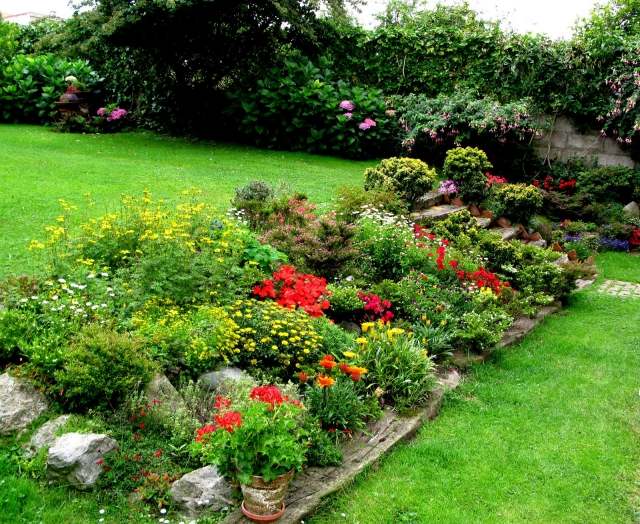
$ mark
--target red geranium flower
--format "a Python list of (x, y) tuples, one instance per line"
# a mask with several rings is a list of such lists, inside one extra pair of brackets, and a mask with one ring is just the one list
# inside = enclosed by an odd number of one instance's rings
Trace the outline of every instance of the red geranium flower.
[(224, 429), (230, 433), (234, 431), (236, 427), (240, 427), (242, 424), (242, 417), (240, 413), (236, 411), (230, 411), (221, 415), (217, 415), (213, 418), (216, 424), (216, 429)]
[(250, 394), (250, 398), (254, 400), (258, 400), (269, 404), (273, 406), (282, 404), (285, 400), (285, 399), (280, 390), (276, 386), (269, 385), (265, 386), (260, 386), (253, 388)]
[(214, 405), (214, 409), (219, 410), (229, 407), (231, 404), (231, 400), (225, 397), (218, 395), (217, 395), (215, 399)]

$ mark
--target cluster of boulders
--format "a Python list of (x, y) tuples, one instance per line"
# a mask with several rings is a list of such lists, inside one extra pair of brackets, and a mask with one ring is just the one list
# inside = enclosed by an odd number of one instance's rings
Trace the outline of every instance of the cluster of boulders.
[[(47, 421), (35, 431), (25, 448), (25, 454), (33, 458), (41, 449), (47, 449), (46, 469), (48, 478), (58, 480), (82, 490), (92, 488), (103, 471), (104, 456), (118, 448), (117, 441), (105, 434), (70, 432), (64, 432), (64, 427), (69, 421), (71, 415), (61, 415)], [(45, 396), (26, 380), (4, 372), (0, 377), (0, 435), (17, 434), (26, 430), (48, 411), (49, 406)], [(173, 499), (186, 515), (197, 516), (206, 511), (215, 511), (231, 504), (231, 487), (214, 466), (207, 466), (186, 474), (174, 482), (170, 490)], [(150, 400), (157, 399), (174, 411), (184, 405), (180, 395), (164, 375), (158, 375), (147, 385), (146, 394)], [(251, 378), (239, 368), (228, 367), (203, 374), (199, 381), (202, 387), (219, 391), (228, 383)]]

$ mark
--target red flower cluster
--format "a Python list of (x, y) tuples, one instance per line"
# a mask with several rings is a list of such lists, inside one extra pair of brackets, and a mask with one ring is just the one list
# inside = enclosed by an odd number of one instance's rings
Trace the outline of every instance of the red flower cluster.
[(640, 247), (640, 228), (636, 227), (633, 231), (629, 240), (629, 242), (630, 246), (635, 247)]
[(552, 176), (547, 175), (542, 182), (542, 184), (539, 180), (535, 180), (531, 183), (536, 187), (541, 187), (547, 191), (551, 191), (555, 189), (561, 191), (565, 191), (569, 192), (575, 190), (577, 182), (577, 179), (561, 180), (556, 187)]
[(197, 442), (201, 442), (207, 434), (213, 433), (217, 428), (215, 425), (211, 424), (207, 424), (197, 430), (196, 435), (195, 441)]
[(436, 236), (432, 233), (422, 226), (418, 224), (414, 224), (413, 229), (414, 237), (417, 239), (424, 239), (435, 240)]
[(224, 413), (219, 415), (215, 415), (214, 418), (216, 425), (215, 430), (223, 429), (229, 432), (229, 433), (233, 432), (236, 427), (240, 427), (242, 424), (242, 417), (240, 413), (236, 411), (228, 411)]
[(504, 287), (510, 287), (509, 282), (502, 281), (493, 273), (483, 268), (479, 268), (474, 272), (457, 271), (456, 274), (461, 281), (473, 282), (478, 288), (484, 288), (486, 287), (491, 289), (498, 295)]
[(366, 368), (355, 366), (345, 363), (341, 363), (339, 367), (341, 371), (347, 375), (349, 375), (351, 379), (355, 382), (361, 381), (361, 375), (367, 372)]
[(502, 184), (507, 183), (507, 179), (503, 177), (496, 176), (492, 174), (488, 171), (485, 175), (487, 179), (486, 183), (489, 188), (495, 184)]
[(293, 266), (283, 265), (279, 270), (273, 273), (273, 279), (264, 280), (261, 284), (254, 286), (253, 293), (258, 297), (275, 299), (282, 307), (293, 308), (299, 307), (311, 316), (316, 317), (322, 316), (324, 311), (330, 307), (330, 303), (326, 298), (329, 294), (326, 288), (326, 279), (309, 274), (298, 273)]
[(377, 295), (369, 293), (358, 292), (358, 297), (364, 302), (364, 309), (368, 317), (372, 320), (380, 320), (383, 322), (389, 322), (395, 317), (391, 309), (392, 305), (389, 300), (383, 299)]
[(270, 404), (273, 408), (273, 406), (282, 404), (285, 400), (285, 399), (280, 390), (276, 386), (268, 385), (266, 386), (259, 386), (253, 388), (250, 394), (250, 398), (254, 400), (258, 400)]
[(214, 409), (219, 410), (225, 409), (231, 405), (231, 401), (227, 398), (219, 395), (217, 395), (215, 399), (214, 405)]
[(444, 245), (442, 245), (437, 248), (436, 252), (437, 252), (436, 264), (437, 266), (440, 271), (444, 270), (445, 268), (444, 262), (446, 253), (446, 249)]

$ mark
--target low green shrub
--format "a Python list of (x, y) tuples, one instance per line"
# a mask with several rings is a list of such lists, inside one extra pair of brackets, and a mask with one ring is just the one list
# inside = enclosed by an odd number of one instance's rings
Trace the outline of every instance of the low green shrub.
[(591, 202), (615, 202), (626, 204), (631, 201), (640, 199), (640, 169), (633, 169), (621, 166), (609, 166), (582, 170), (577, 177), (577, 191), (583, 195)]
[(402, 198), (392, 191), (388, 191), (382, 188), (366, 190), (359, 187), (342, 187), (339, 190), (335, 208), (338, 219), (348, 222), (355, 222), (362, 213), (369, 209), (375, 209), (401, 216), (407, 215), (409, 211), (407, 202), (403, 201)]
[(481, 149), (470, 147), (452, 149), (447, 152), (443, 170), (445, 177), (455, 181), (459, 189), (459, 196), (468, 203), (480, 203), (486, 194), (486, 172), (492, 169), (492, 165), (488, 160), (486, 155)]
[(395, 193), (410, 203), (414, 202), (421, 196), (432, 189), (437, 179), (437, 175), (435, 170), (419, 159), (391, 157), (383, 160), (376, 166), (365, 170), (365, 180), (364, 184), (365, 190), (378, 189)]
[(114, 407), (124, 400), (128, 394), (146, 384), (151, 378), (155, 367), (148, 357), (141, 340), (127, 334), (122, 334), (97, 325), (91, 325), (79, 332), (64, 352), (62, 368), (55, 372), (56, 386), (62, 393), (62, 400), (72, 408), (82, 410), (94, 407)]
[(504, 216), (517, 223), (528, 224), (530, 220), (540, 209), (543, 203), (543, 198), (539, 189), (532, 185), (518, 184), (497, 184), (491, 187), (490, 196), (490, 202), (489, 206), (496, 217)]

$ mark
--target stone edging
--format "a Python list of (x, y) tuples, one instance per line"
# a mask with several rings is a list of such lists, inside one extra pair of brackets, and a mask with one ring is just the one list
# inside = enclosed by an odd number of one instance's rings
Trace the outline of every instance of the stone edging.
[[(412, 438), (424, 423), (435, 418), (439, 412), (446, 391), (454, 389), (458, 386), (461, 376), (455, 368), (442, 375), (426, 406), (413, 416), (402, 417), (390, 409), (385, 409), (382, 419), (372, 425), (368, 434), (356, 437), (343, 446), (344, 462), (341, 466), (327, 468), (311, 467), (298, 474), (292, 483), (286, 500), (287, 510), (278, 522), (284, 524), (294, 524), (309, 516), (320, 506), (322, 499), (344, 487), (366, 468), (375, 463), (386, 453), (398, 443)], [(559, 302), (540, 310), (533, 318), (521, 317), (507, 330), (497, 348), (502, 348), (519, 342), (546, 317), (559, 311), (562, 307)], [(468, 367), (472, 363), (485, 361), (492, 352), (488, 351), (480, 355), (454, 354), (454, 364), (461, 368)], [(237, 508), (223, 520), (222, 524), (243, 524), (249, 522)], [(582, 289), (593, 283), (596, 279), (578, 282), (578, 289)]]

